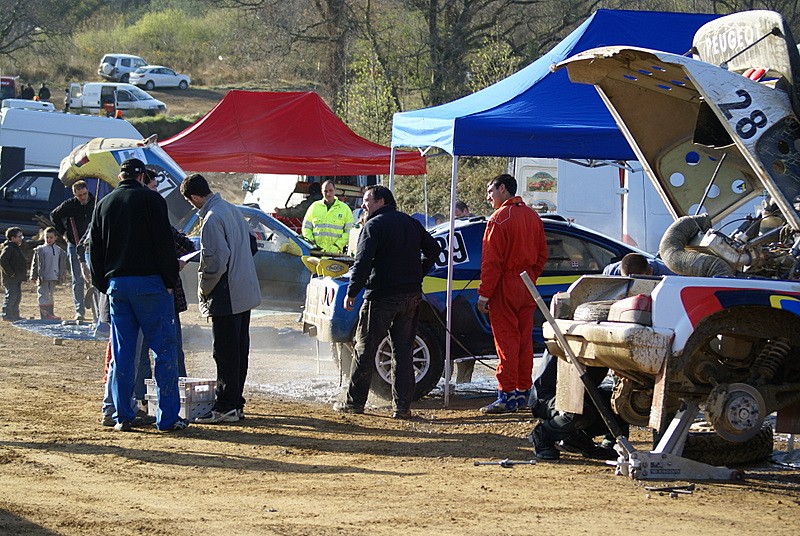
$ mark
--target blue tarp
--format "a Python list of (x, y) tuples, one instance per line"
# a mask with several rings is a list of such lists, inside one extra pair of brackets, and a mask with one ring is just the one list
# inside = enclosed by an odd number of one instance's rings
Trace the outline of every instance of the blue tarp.
[(690, 50), (695, 30), (718, 15), (634, 11), (598, 10), (552, 50), (530, 65), (505, 79), (478, 92), (439, 106), (394, 114), (391, 146), (398, 147), (437, 147), (453, 155), (635, 160), (634, 154), (593, 86), (569, 82), (566, 69), (550, 72), (551, 66), (579, 52), (601, 46), (628, 45), (681, 54)]

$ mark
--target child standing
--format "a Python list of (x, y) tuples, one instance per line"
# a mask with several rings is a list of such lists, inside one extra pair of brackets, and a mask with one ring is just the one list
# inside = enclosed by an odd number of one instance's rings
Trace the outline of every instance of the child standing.
[(57, 233), (55, 227), (48, 227), (45, 231), (45, 244), (36, 247), (34, 251), (30, 274), (31, 280), (35, 280), (37, 285), (38, 300), (40, 311), (40, 318), (47, 320), (61, 320), (54, 313), (54, 295), (55, 285), (63, 280), (66, 267), (66, 252), (59, 246), (55, 244)]
[(5, 292), (2, 310), (2, 320), (7, 321), (13, 321), (20, 320), (19, 307), (21, 299), (21, 284), (26, 278), (26, 263), (20, 246), (23, 240), (23, 234), (20, 228), (16, 227), (7, 228), (5, 235), (7, 239), (0, 247), (0, 267), (2, 271)]

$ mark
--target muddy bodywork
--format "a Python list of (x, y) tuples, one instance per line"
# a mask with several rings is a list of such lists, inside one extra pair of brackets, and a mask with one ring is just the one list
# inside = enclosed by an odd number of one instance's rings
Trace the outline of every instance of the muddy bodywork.
[[(742, 442), (757, 433), (767, 415), (778, 410), (778, 430), (800, 433), (800, 217), (794, 205), (800, 198), (800, 129), (795, 71), (800, 61), (794, 41), (780, 16), (771, 12), (748, 12), (718, 19), (700, 29), (695, 39), (696, 58), (636, 48), (606, 47), (586, 51), (563, 62), (573, 82), (594, 84), (676, 221), (661, 243), (668, 268), (687, 277), (669, 276), (662, 279), (585, 276), (553, 301), (552, 310), (570, 346), (584, 365), (609, 366), (620, 379), (612, 402), (616, 410), (631, 423), (661, 429), (683, 399), (699, 403), (720, 436)], [(578, 306), (635, 296), (650, 309), (647, 321), (580, 320), (574, 316)], [(743, 204), (752, 203), (765, 191), (769, 195), (760, 214), (727, 235), (714, 229), (712, 224)], [(581, 394), (569, 388), (568, 374), (559, 384), (559, 400), (565, 409), (576, 408)], [(549, 350), (563, 358), (565, 354), (548, 327), (545, 332)]]

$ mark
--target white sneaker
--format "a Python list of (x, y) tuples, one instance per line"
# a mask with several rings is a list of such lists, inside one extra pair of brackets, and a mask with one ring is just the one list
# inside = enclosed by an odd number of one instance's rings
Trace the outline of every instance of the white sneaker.
[(233, 409), (223, 413), (218, 411), (213, 410), (206, 414), (194, 419), (196, 423), (207, 424), (229, 422), (236, 422), (240, 420), (238, 409)]

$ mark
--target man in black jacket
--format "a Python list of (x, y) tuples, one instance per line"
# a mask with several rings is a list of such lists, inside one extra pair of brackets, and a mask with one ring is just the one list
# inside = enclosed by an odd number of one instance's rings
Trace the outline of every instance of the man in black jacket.
[(433, 265), (441, 250), (440, 246), (418, 221), (397, 210), (392, 192), (384, 186), (369, 186), (363, 195), (363, 205), (368, 217), (359, 237), (356, 255), (344, 307), (351, 311), (355, 298), (362, 289), (366, 289), (355, 338), (355, 356), (351, 368), (349, 385), (345, 400), (334, 405), (334, 410), (350, 413), (363, 413), (371, 382), (376, 352), (381, 341), (390, 333), (394, 349), (392, 381), (393, 419), (410, 419), (412, 415), (410, 408), (415, 388), (415, 377), (412, 355), (418, 319), (418, 307), (421, 297), (422, 279)]
[(59, 234), (63, 236), (67, 243), (67, 250), (72, 278), (72, 290), (75, 307), (75, 318), (83, 321), (85, 313), (85, 284), (80, 265), (85, 262), (84, 247), (81, 243), (81, 239), (86, 232), (91, 221), (95, 206), (95, 198), (89, 191), (85, 181), (80, 180), (72, 184), (73, 198), (63, 202), (51, 212), (50, 218)]
[(178, 278), (178, 265), (166, 203), (162, 196), (143, 185), (146, 172), (143, 162), (133, 158), (122, 162), (118, 187), (98, 203), (95, 216), (92, 222), (89, 242), (91, 275), (94, 286), (109, 297), (112, 337), (112, 368), (109, 379), (114, 408), (115, 431), (129, 431), (135, 416), (131, 403), (134, 391), (137, 338), (140, 330), (145, 334), (150, 347), (155, 353), (155, 376), (159, 408), (156, 425), (160, 431), (184, 429), (189, 424), (178, 417), (180, 406), (178, 384), (174, 306), (171, 294)]

